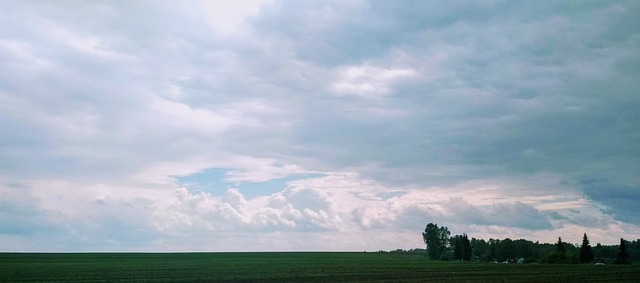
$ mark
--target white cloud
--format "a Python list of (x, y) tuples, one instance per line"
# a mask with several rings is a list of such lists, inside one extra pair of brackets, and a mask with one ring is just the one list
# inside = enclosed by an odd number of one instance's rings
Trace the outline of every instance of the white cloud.
[(237, 121), (237, 117), (227, 116), (221, 113), (215, 113), (202, 109), (191, 109), (189, 106), (179, 103), (172, 102), (160, 99), (151, 105), (153, 111), (147, 115), (152, 116), (154, 120), (157, 120), (156, 124), (171, 128), (177, 128), (183, 130), (194, 130), (200, 132), (210, 132), (214, 133), (223, 131)]
[(308, 189), (289, 188), (268, 197), (247, 200), (236, 190), (230, 189), (219, 198), (206, 193), (191, 193), (184, 188), (176, 191), (174, 201), (170, 206), (157, 208), (155, 214), (155, 224), (158, 229), (178, 233), (190, 234), (195, 231), (207, 231), (211, 232), (230, 231), (252, 231), (257, 230), (269, 232), (278, 231), (292, 231), (309, 232), (328, 229), (332, 230), (340, 228), (341, 221), (338, 208), (328, 196), (320, 191)]
[(3, 60), (8, 66), (19, 70), (23, 68), (27, 68), (19, 73), (25, 75), (32, 74), (51, 66), (51, 63), (47, 60), (37, 55), (29, 42), (22, 41), (3, 38), (0, 38), (0, 48), (2, 48)]
[(313, 173), (315, 172), (306, 170), (295, 164), (283, 164), (275, 159), (262, 159), (244, 156), (237, 159), (231, 163), (233, 167), (238, 168), (238, 170), (234, 170), (227, 173), (226, 177), (226, 181), (231, 182), (262, 182), (274, 179), (282, 178), (287, 176), (296, 174)]
[(336, 72), (338, 77), (331, 87), (331, 90), (337, 95), (353, 95), (359, 97), (373, 99), (392, 94), (394, 86), (415, 78), (419, 75), (416, 71), (410, 68), (383, 68), (366, 65), (361, 66), (356, 66), (342, 67), (338, 68)]
[(231, 34), (239, 32), (243, 29), (247, 29), (246, 22), (247, 17), (255, 17), (259, 12), (261, 6), (272, 4), (273, 0), (242, 0), (240, 1), (227, 2), (217, 1), (209, 1), (199, 2), (197, 7), (200, 8), (204, 17), (206, 22), (210, 23), (211, 27), (216, 31), (225, 34)]
[[(627, 229), (598, 210), (584, 207), (548, 206), (555, 201), (551, 196), (527, 200), (530, 204), (521, 203), (518, 196), (496, 195), (500, 190), (477, 189), (460, 187), (452, 188), (406, 189), (400, 194), (397, 188), (385, 186), (350, 173), (325, 175), (288, 182), (289, 187), (270, 195), (247, 199), (238, 190), (230, 189), (218, 197), (205, 192), (194, 192), (172, 185), (126, 188), (126, 184), (116, 185), (90, 185), (48, 180), (3, 186), (0, 190), (4, 199), (16, 204), (2, 210), (5, 240), (10, 235), (50, 233), (55, 236), (47, 241), (36, 240), (30, 245), (20, 245), (31, 250), (116, 250), (124, 248), (148, 250), (276, 250), (286, 249), (321, 250), (336, 248), (355, 250), (368, 250), (418, 247), (422, 245), (419, 233), (429, 221), (449, 226), (453, 233), (467, 232), (475, 236), (500, 238), (532, 235), (545, 239), (554, 239), (558, 233), (577, 233), (587, 229), (590, 234), (602, 235), (599, 241), (612, 242), (600, 229)], [(552, 220), (552, 229), (544, 213), (533, 207), (546, 204), (545, 213), (556, 211), (564, 215), (565, 220)], [(263, 235), (264, 246), (240, 243), (254, 239), (255, 232)], [(311, 241), (305, 243), (296, 241), (301, 237), (331, 241), (331, 246)], [(598, 218), (601, 224), (596, 228), (579, 223)], [(121, 229), (128, 229), (126, 234), (116, 233)], [(379, 237), (369, 238), (373, 230)], [(177, 239), (190, 239), (187, 244)]]

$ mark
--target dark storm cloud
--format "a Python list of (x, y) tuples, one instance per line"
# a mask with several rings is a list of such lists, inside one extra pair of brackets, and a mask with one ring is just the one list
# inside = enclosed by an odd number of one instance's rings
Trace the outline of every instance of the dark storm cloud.
[(640, 207), (640, 187), (630, 186), (628, 185), (612, 183), (604, 179), (586, 179), (581, 181), (582, 188), (586, 196), (592, 200), (602, 204), (606, 207), (604, 211), (620, 221), (636, 224), (636, 225), (640, 224), (640, 216), (638, 213), (638, 207)]

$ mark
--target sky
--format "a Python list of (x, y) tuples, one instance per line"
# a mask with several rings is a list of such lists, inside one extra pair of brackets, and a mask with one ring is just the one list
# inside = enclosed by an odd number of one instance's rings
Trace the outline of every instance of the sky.
[(0, 1), (0, 251), (365, 251), (424, 248), (421, 233), (429, 222), (447, 226), (453, 235), (466, 233), (471, 237), (524, 239), (553, 243), (559, 238), (578, 244), (586, 232), (592, 243), (617, 244), (620, 238), (640, 239), (640, 27), (640, 1), (275, 1)]

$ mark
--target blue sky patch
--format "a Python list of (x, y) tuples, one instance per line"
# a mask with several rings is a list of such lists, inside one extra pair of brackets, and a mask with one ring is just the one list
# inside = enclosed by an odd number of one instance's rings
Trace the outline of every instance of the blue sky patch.
[(260, 196), (269, 195), (281, 191), (287, 187), (288, 182), (305, 179), (316, 178), (324, 176), (324, 174), (313, 173), (303, 174), (295, 174), (262, 182), (235, 182), (226, 180), (228, 172), (234, 170), (221, 168), (208, 168), (197, 173), (185, 176), (175, 177), (178, 183), (193, 192), (207, 192), (218, 197), (223, 194), (228, 190), (232, 188), (238, 189), (248, 200)]

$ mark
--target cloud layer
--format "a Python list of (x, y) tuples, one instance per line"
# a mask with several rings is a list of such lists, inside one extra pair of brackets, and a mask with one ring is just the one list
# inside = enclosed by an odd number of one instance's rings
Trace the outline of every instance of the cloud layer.
[(100, 2), (10, 2), (0, 4), (0, 241), (0, 250), (342, 250), (413, 248), (422, 246), (420, 233), (429, 221), (450, 227), (452, 232), (487, 238), (520, 237), (550, 242), (559, 236), (577, 242), (586, 230), (594, 241), (613, 243), (621, 237), (640, 238), (640, 220), (634, 212), (639, 200), (640, 114), (640, 61), (639, 4), (632, 1), (533, 4), (528, 2), (490, 1), (484, 3), (377, 1), (320, 2), (247, 0), (225, 5), (191, 1), (182, 3), (137, 1), (124, 4)]

